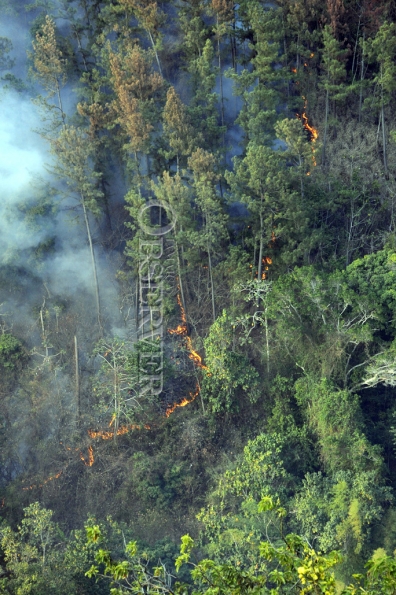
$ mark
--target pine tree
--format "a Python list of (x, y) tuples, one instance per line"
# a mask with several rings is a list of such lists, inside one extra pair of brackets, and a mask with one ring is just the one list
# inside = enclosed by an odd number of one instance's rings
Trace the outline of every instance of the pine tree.
[(281, 51), (282, 31), (282, 13), (280, 9), (271, 8), (265, 9), (255, 1), (248, 6), (248, 10), (254, 41), (249, 47), (254, 54), (250, 61), (254, 70), (244, 69), (241, 74), (230, 74), (235, 84), (235, 93), (241, 96), (244, 104), (237, 120), (244, 130), (248, 140), (261, 144), (267, 144), (273, 137), (273, 127), (277, 118), (276, 110), (283, 101), (284, 94), (290, 74), (282, 63), (283, 59)]
[(111, 80), (116, 97), (113, 105), (117, 115), (117, 120), (126, 136), (126, 149), (134, 155), (135, 165), (139, 175), (139, 153), (148, 154), (150, 146), (151, 133), (154, 129), (154, 124), (157, 119), (157, 112), (155, 100), (163, 85), (163, 80), (159, 73), (152, 71), (150, 53), (144, 50), (137, 44), (127, 40), (121, 47), (119, 52), (115, 53), (109, 47), (109, 61), (111, 76)]
[(176, 219), (175, 225), (172, 231), (172, 236), (175, 243), (175, 252), (178, 282), (180, 289), (180, 294), (182, 303), (185, 313), (187, 313), (185, 282), (185, 274), (186, 265), (190, 255), (190, 243), (189, 239), (195, 232), (195, 222), (191, 206), (192, 194), (191, 188), (183, 181), (179, 173), (172, 177), (169, 172), (164, 172), (162, 178), (156, 182), (152, 182), (151, 188), (154, 193), (157, 200), (161, 203), (167, 203), (172, 209)]
[(213, 66), (214, 56), (214, 51), (212, 43), (208, 38), (202, 51), (202, 55), (190, 62), (189, 71), (191, 78), (193, 97), (191, 102), (189, 111), (196, 133), (202, 132), (206, 148), (214, 153), (218, 150), (219, 145), (226, 128), (219, 126), (218, 99), (218, 95), (214, 91), (216, 80), (216, 70)]
[(325, 91), (325, 116), (323, 140), (322, 151), (322, 165), (326, 165), (326, 153), (327, 143), (330, 100), (334, 100), (344, 98), (348, 92), (344, 84), (346, 76), (346, 69), (343, 60), (347, 52), (341, 49), (339, 43), (334, 36), (330, 26), (326, 25), (323, 30), (322, 66), (324, 73), (320, 85)]
[(161, 42), (162, 38), (160, 32), (160, 27), (164, 24), (165, 18), (165, 14), (159, 10), (157, 1), (149, 2), (138, 0), (119, 0), (119, 4), (133, 14), (146, 31), (153, 49), (160, 74), (162, 77), (162, 70), (158, 52), (161, 48)]
[(313, 165), (316, 166), (315, 150), (314, 146), (310, 145), (305, 131), (299, 119), (285, 119), (275, 124), (275, 130), (278, 138), (285, 141), (288, 147), (287, 151), (283, 152), (282, 156), (287, 160), (291, 159), (296, 170), (299, 181), (300, 187), (301, 198), (304, 199), (304, 191), (306, 176), (310, 174)]
[(181, 30), (183, 38), (181, 45), (181, 49), (185, 62), (185, 68), (188, 69), (190, 62), (200, 57), (206, 42), (209, 36), (209, 30), (205, 23), (204, 17), (206, 9), (205, 0), (182, 0), (179, 13), (179, 26)]
[(230, 29), (230, 26), (234, 18), (234, 4), (232, 0), (212, 0), (211, 7), (216, 19), (216, 25), (214, 29), (215, 36), (217, 43), (217, 48), (218, 66), (220, 86), (221, 123), (223, 127), (225, 124), (224, 103), (223, 82), (223, 77), (221, 55), (221, 41)]
[(51, 149), (57, 158), (57, 163), (54, 169), (56, 175), (66, 182), (82, 210), (85, 224), (91, 259), (95, 293), (97, 319), (100, 331), (102, 335), (102, 324), (100, 295), (96, 260), (93, 243), (90, 220), (90, 212), (97, 217), (100, 213), (99, 203), (103, 197), (103, 192), (97, 187), (102, 175), (98, 172), (93, 171), (91, 167), (92, 157), (95, 153), (95, 145), (92, 139), (81, 130), (74, 127), (65, 125), (57, 138), (51, 140)]
[(396, 24), (385, 22), (378, 31), (374, 39), (367, 40), (366, 49), (370, 61), (376, 61), (379, 67), (379, 71), (374, 77), (372, 82), (379, 87), (379, 96), (374, 101), (370, 98), (366, 103), (380, 108), (379, 120), (382, 131), (382, 142), (384, 171), (386, 178), (388, 176), (387, 139), (385, 117), (385, 108), (390, 102), (393, 94), (396, 89), (396, 66), (395, 62), (396, 54)]
[(47, 15), (42, 26), (36, 35), (35, 41), (32, 42), (33, 46), (33, 51), (30, 55), (33, 61), (33, 67), (31, 70), (33, 77), (37, 79), (47, 92), (47, 98), (44, 102), (46, 108), (51, 110), (53, 106), (47, 101), (56, 95), (61, 124), (65, 123), (65, 114), (62, 101), (61, 90), (66, 81), (67, 62), (57, 44), (54, 19)]
[(188, 161), (189, 166), (193, 172), (194, 182), (194, 188), (196, 195), (196, 203), (203, 219), (203, 228), (196, 238), (198, 247), (207, 252), (208, 260), (209, 276), (211, 295), (213, 322), (216, 318), (215, 293), (213, 277), (213, 256), (220, 251), (221, 244), (227, 236), (227, 229), (226, 227), (227, 219), (216, 191), (216, 185), (219, 179), (219, 175), (215, 171), (216, 162), (214, 156), (210, 153), (202, 149), (197, 149), (191, 156)]
[(282, 158), (280, 154), (265, 146), (250, 142), (246, 150), (246, 156), (242, 159), (235, 159), (234, 172), (226, 172), (226, 180), (230, 185), (233, 197), (245, 203), (251, 216), (250, 227), (252, 234), (254, 252), (253, 263), (253, 273), (257, 272), (257, 279), (267, 278), (264, 268), (266, 260), (265, 247), (271, 254), (274, 238), (277, 245), (283, 244), (284, 250), (282, 258), (289, 261), (295, 258), (295, 250), (299, 251), (298, 242), (303, 231), (300, 219), (302, 211), (301, 200), (289, 186), (290, 175), (286, 168), (282, 166)]
[(168, 89), (167, 98), (163, 113), (164, 127), (164, 133), (168, 140), (171, 150), (165, 153), (167, 157), (176, 157), (177, 172), (179, 172), (180, 157), (187, 156), (191, 154), (194, 146), (199, 142), (199, 135), (194, 135), (194, 131), (186, 109), (173, 86)]

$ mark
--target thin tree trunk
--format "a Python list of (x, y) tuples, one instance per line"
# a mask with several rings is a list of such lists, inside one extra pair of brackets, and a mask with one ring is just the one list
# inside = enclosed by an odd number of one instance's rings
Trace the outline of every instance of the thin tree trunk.
[(40, 310), (40, 318), (42, 331), (42, 335), (45, 351), (46, 357), (47, 359), (49, 354), (48, 349), (47, 338), (45, 328), (43, 316), (43, 309), (45, 305), (45, 298), (42, 306)]
[(237, 52), (236, 37), (235, 33), (236, 29), (235, 8), (235, 5), (233, 5), (232, 32), (230, 35), (231, 44), (232, 58), (232, 66), (235, 72), (237, 72)]
[(387, 155), (386, 131), (385, 126), (384, 105), (383, 93), (383, 89), (382, 87), (381, 108), (381, 116), (382, 134), (383, 154), (383, 158), (384, 168), (386, 179), (388, 176)]
[(260, 241), (259, 248), (258, 269), (258, 280), (261, 280), (262, 276), (262, 269), (263, 249), (263, 219), (261, 214), (260, 217)]
[(147, 31), (149, 35), (150, 39), (155, 55), (157, 63), (161, 77), (163, 76), (160, 62), (157, 50), (155, 46), (155, 43), (151, 33), (148, 29)]
[(256, 254), (257, 250), (256, 241), (254, 243), (254, 249), (253, 260), (252, 271), (251, 278), (254, 279), (255, 271), (254, 272), (256, 261)]
[(203, 408), (203, 412), (205, 415), (205, 410), (204, 403), (202, 395), (202, 393), (199, 383), (198, 384), (198, 388), (201, 400), (202, 410)]
[[(220, 85), (220, 90), (221, 112), (221, 123), (223, 127), (224, 125), (224, 104), (223, 85), (222, 74), (221, 55), (220, 40), (220, 36), (218, 35), (217, 43), (218, 53), (218, 65), (219, 69)], [(217, 28), (219, 28), (219, 23), (218, 14), (217, 17)], [(224, 139), (224, 133), (223, 135), (223, 141)]]
[(64, 115), (62, 100), (60, 90), (59, 82), (60, 81), (56, 80), (56, 88), (58, 100), (58, 104), (61, 114), (62, 122), (64, 126), (65, 124), (65, 113)]
[(84, 217), (88, 239), (90, 250), (92, 266), (94, 280), (95, 292), (96, 303), (97, 313), (97, 318), (99, 326), (101, 337), (103, 334), (103, 329), (101, 321), (101, 315), (100, 300), (99, 287), (97, 273), (96, 261), (93, 247), (92, 238), (89, 221), (88, 214), (86, 209), (84, 197), (81, 195)]
[(136, 282), (135, 303), (135, 334), (136, 342), (138, 339), (139, 319), (139, 297), (140, 279), (139, 275), (137, 275)]
[(85, 58), (81, 42), (80, 37), (77, 30), (74, 30), (75, 34), (78, 44), (79, 49), (83, 60), (84, 66), (85, 71), (88, 72), (87, 64)]
[(117, 441), (117, 436), (119, 424), (119, 406), (118, 385), (117, 366), (114, 351), (113, 352), (113, 372), (114, 398), (114, 441)]
[(299, 158), (300, 176), (300, 189), (302, 200), (304, 197), (304, 179), (302, 167), (303, 167), (303, 162), (300, 154)]
[(267, 365), (267, 374), (269, 378), (270, 372), (270, 357), (269, 338), (268, 325), (267, 308), (265, 308), (265, 316), (264, 321), (265, 325), (266, 341), (266, 345)]
[(176, 241), (175, 242), (176, 249), (177, 263), (178, 273), (180, 292), (181, 300), (185, 315), (187, 315), (186, 310), (186, 304), (183, 286), (182, 276), (181, 271), (181, 267), (179, 251), (178, 245)]
[(323, 142), (322, 157), (322, 167), (326, 166), (325, 165), (326, 157), (326, 150), (327, 136), (328, 124), (329, 102), (329, 91), (327, 88), (326, 93), (325, 114), (325, 125)]
[(364, 69), (364, 34), (363, 36), (363, 43), (362, 47), (361, 66), (360, 81), (359, 100), (359, 124), (361, 120), (362, 105), (363, 93), (363, 89)]
[(211, 254), (209, 244), (208, 242), (208, 254), (209, 272), (211, 287), (212, 304), (213, 322), (215, 322), (216, 318), (215, 302), (214, 289), (213, 279), (212, 268)]
[(79, 366), (78, 345), (78, 341), (76, 336), (74, 336), (74, 344), (75, 366), (75, 383), (76, 401), (77, 423), (79, 422), (80, 416), (80, 385)]
[[(355, 67), (356, 55), (358, 43), (360, 27), (361, 22), (362, 12), (361, 12), (359, 16), (359, 19), (357, 31), (355, 44), (354, 49), (352, 66), (351, 71), (353, 76), (352, 83), (354, 82), (355, 78), (355, 71), (354, 73)], [(356, 70), (359, 67), (357, 66)]]

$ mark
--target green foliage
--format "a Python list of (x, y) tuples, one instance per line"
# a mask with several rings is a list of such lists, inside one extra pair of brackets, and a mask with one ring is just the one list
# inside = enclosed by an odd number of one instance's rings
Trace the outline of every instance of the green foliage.
[[(30, 74), (41, 88), (42, 139), (49, 142), (53, 162), (48, 171), (57, 180), (21, 197), (12, 186), (1, 206), (3, 240), (0, 311), (1, 424), (0, 511), (5, 518), (0, 591), (14, 595), (60, 593), (107, 594), (110, 575), (112, 593), (151, 592), (179, 594), (388, 593), (394, 591), (395, 561), (388, 553), (395, 547), (395, 467), (393, 390), (396, 383), (395, 233), (396, 225), (396, 145), (387, 138), (395, 135), (395, 9), (391, 1), (247, 0), (174, 0), (162, 1), (36, 0), (29, 4), (0, 0), (0, 8), (31, 30)], [(134, 341), (139, 320), (140, 278), (153, 266), (144, 223), (159, 227), (170, 220), (167, 204), (175, 216), (174, 226), (163, 238), (161, 262), (153, 281), (162, 281), (147, 297), (147, 305), (161, 304), (162, 340)], [(9, 38), (0, 37), (0, 69), (17, 107), (24, 106), (37, 87), (11, 73), (14, 49)], [(164, 388), (160, 395), (141, 396), (144, 361), (154, 361), (164, 354)], [(69, 256), (86, 243), (90, 250), (92, 276), (81, 270), (84, 286), (64, 279), (59, 263), (82, 267)], [(68, 541), (47, 511), (36, 505), (21, 511), (35, 497), (51, 504), (66, 533), (78, 525)], [(64, 233), (64, 217), (77, 213), (86, 228)], [(89, 289), (95, 290), (97, 326), (91, 326)], [(31, 236), (10, 250), (8, 240), (21, 230)], [(125, 341), (112, 336), (123, 320), (130, 335)], [(174, 570), (175, 541), (185, 532), (182, 549)], [(96, 514), (87, 523), (88, 544), (80, 523), (89, 510)], [(165, 208), (140, 212), (153, 198)], [(10, 135), (9, 144), (19, 150), (18, 135)], [(347, 585), (352, 572), (359, 572), (352, 586)], [(111, 512), (118, 520), (102, 520)], [(38, 153), (28, 150), (33, 164)], [(197, 535), (200, 551), (192, 546)]]
[(350, 469), (356, 472), (361, 469), (371, 469), (376, 468), (380, 471), (381, 463), (379, 448), (370, 444), (362, 432), (362, 421), (358, 397), (347, 392), (334, 389), (329, 382), (323, 379), (319, 384), (305, 378), (299, 380), (296, 385), (296, 398), (298, 403), (304, 407), (310, 424), (317, 435), (321, 449), (323, 462), (326, 468), (331, 471), (339, 469)]
[(331, 476), (326, 476), (320, 473), (312, 474), (307, 474), (299, 491), (294, 500), (295, 519), (293, 523), (293, 527), (299, 527), (302, 534), (310, 543), (315, 543), (320, 550), (327, 552), (335, 548), (339, 548), (353, 560), (354, 554), (358, 554), (363, 550), (366, 555), (369, 550), (369, 544), (373, 526), (383, 517), (385, 508), (392, 499), (389, 489), (379, 482), (376, 472), (370, 471), (363, 471), (355, 474), (350, 471), (338, 471)]
[(21, 364), (25, 356), (25, 353), (22, 345), (20, 341), (12, 335), (8, 333), (3, 333), (5, 334), (0, 335), (0, 366), (3, 368), (13, 370), (19, 365)]
[(254, 570), (246, 571), (228, 562), (218, 563), (210, 559), (204, 559), (195, 564), (189, 560), (195, 543), (188, 534), (183, 536), (180, 555), (176, 561), (176, 567), (180, 568), (184, 564), (190, 564), (192, 585), (176, 582), (174, 586), (167, 582), (171, 578), (164, 567), (158, 566), (150, 573), (144, 555), (140, 556), (135, 542), (129, 542), (125, 547), (125, 559), (121, 561), (113, 561), (109, 550), (100, 549), (96, 556), (97, 565), (93, 565), (86, 574), (91, 577), (99, 576), (100, 564), (113, 586), (111, 594), (141, 593), (142, 586), (157, 594), (180, 593), (190, 593), (210, 595), (232, 593), (244, 594), (280, 595), (288, 592), (297, 595), (317, 594), (332, 595), (355, 595), (359, 593), (391, 595), (396, 584), (395, 560), (382, 549), (376, 550), (368, 562), (366, 574), (354, 575), (354, 584), (340, 586), (335, 579), (334, 570), (342, 559), (337, 550), (325, 555), (316, 551), (301, 538), (294, 534), (287, 534), (282, 545), (274, 545), (266, 540), (256, 547), (261, 562)]
[(234, 469), (229, 470), (219, 479), (217, 488), (210, 496), (209, 505), (201, 511), (198, 517), (204, 526), (201, 538), (207, 552), (218, 562), (225, 559), (234, 564), (237, 568), (253, 570), (259, 562), (257, 548), (258, 543), (265, 537), (278, 544), (284, 535), (284, 519), (287, 513), (281, 503), (286, 502), (293, 478), (286, 472), (281, 458), (286, 442), (277, 434), (267, 435), (261, 434), (255, 440), (249, 441), (244, 450), (244, 455)]
[(242, 395), (246, 395), (250, 402), (255, 403), (259, 396), (259, 375), (247, 358), (236, 350), (235, 342), (235, 332), (227, 311), (223, 311), (222, 315), (218, 317), (211, 327), (209, 335), (204, 341), (207, 369), (204, 373), (202, 388), (203, 397), (207, 402), (209, 410), (213, 413), (236, 412), (242, 405)]
[(70, 593), (73, 585), (70, 569), (65, 566), (60, 546), (65, 539), (59, 528), (52, 520), (52, 511), (43, 508), (36, 502), (24, 509), (24, 517), (15, 532), (9, 526), (3, 526), (1, 533), (1, 544), (7, 571), (9, 577), (4, 584), (4, 593), (23, 595), (25, 594), (40, 595), (52, 590), (62, 594)]

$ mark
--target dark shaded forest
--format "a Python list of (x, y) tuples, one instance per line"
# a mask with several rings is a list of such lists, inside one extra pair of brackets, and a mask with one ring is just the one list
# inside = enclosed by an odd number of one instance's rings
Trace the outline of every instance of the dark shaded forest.
[(12, 595), (160, 593), (164, 594), (395, 594), (396, 588), (396, 235), (396, 5), (394, 0), (164, 0), (16, 0), (0, 0), (0, 199), (0, 593)]

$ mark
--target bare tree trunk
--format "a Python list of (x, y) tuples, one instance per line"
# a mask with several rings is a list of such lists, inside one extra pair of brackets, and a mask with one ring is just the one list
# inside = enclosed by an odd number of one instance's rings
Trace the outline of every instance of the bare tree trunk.
[(45, 305), (45, 298), (42, 306), (40, 310), (40, 318), (42, 333), (43, 344), (44, 344), (46, 358), (48, 358), (49, 354), (48, 349), (47, 337), (45, 329), (43, 314), (43, 309)]
[(257, 250), (256, 241), (254, 243), (254, 249), (253, 260), (252, 271), (251, 278), (254, 279), (255, 271), (254, 271), (256, 263), (256, 254)]
[(359, 100), (359, 124), (361, 120), (362, 105), (363, 93), (363, 89), (364, 69), (364, 34), (363, 36), (363, 44), (362, 48), (361, 65), (360, 81)]
[(325, 125), (323, 142), (322, 155), (322, 167), (326, 166), (325, 165), (326, 157), (326, 149), (327, 137), (328, 125), (329, 103), (329, 91), (327, 88), (326, 93), (325, 114)]
[(76, 336), (74, 336), (74, 343), (75, 365), (75, 384), (76, 400), (77, 422), (78, 424), (80, 417), (80, 387), (79, 366), (78, 345), (78, 341)]
[(202, 410), (203, 408), (203, 412), (205, 415), (205, 410), (202, 394), (201, 388), (198, 382), (198, 388), (201, 400)]
[(383, 89), (382, 87), (381, 108), (381, 116), (382, 134), (383, 156), (384, 169), (386, 178), (388, 177), (387, 153), (386, 131), (385, 126), (384, 105), (383, 93)]
[(258, 268), (258, 280), (261, 280), (262, 276), (262, 269), (263, 249), (263, 218), (261, 214), (260, 215), (260, 242), (259, 247)]
[(118, 387), (118, 383), (117, 366), (116, 357), (113, 350), (113, 377), (114, 399), (114, 440), (116, 442), (119, 425), (119, 402)]
[(87, 234), (90, 250), (92, 266), (94, 280), (97, 314), (97, 318), (101, 337), (103, 334), (103, 329), (101, 321), (101, 315), (100, 300), (99, 287), (97, 273), (96, 261), (93, 247), (92, 238), (89, 221), (87, 210), (85, 205), (85, 201), (83, 195), (81, 194), (82, 205)]
[(213, 277), (212, 270), (212, 265), (210, 248), (208, 242), (208, 254), (209, 272), (211, 288), (212, 308), (213, 318), (213, 322), (215, 322), (216, 318), (215, 302), (214, 289)]
[[(217, 43), (218, 57), (219, 76), (220, 78), (220, 91), (221, 113), (221, 123), (223, 127), (224, 125), (224, 106), (223, 83), (222, 74), (221, 55), (220, 40), (220, 36), (218, 35)], [(219, 19), (217, 14), (217, 27), (219, 31)], [(223, 143), (224, 141), (224, 133), (223, 135)]]
[(180, 291), (181, 300), (185, 315), (187, 314), (186, 311), (186, 304), (184, 292), (183, 285), (181, 270), (181, 265), (180, 261), (179, 248), (177, 243), (175, 240), (175, 242), (177, 261), (178, 274)]
[(155, 43), (151, 33), (148, 29), (147, 31), (149, 35), (150, 39), (155, 55), (157, 63), (161, 77), (163, 76), (160, 62), (157, 50), (155, 46)]
[(139, 274), (138, 274), (136, 279), (135, 306), (135, 327), (136, 331), (135, 336), (136, 336), (136, 340), (138, 340), (139, 318), (139, 299), (140, 279)]
[[(362, 9), (361, 12), (359, 16), (358, 26), (356, 35), (356, 39), (354, 49), (352, 65), (351, 70), (353, 77), (352, 83), (354, 82), (356, 73), (354, 72), (355, 68), (355, 62), (357, 63), (356, 56), (358, 43), (360, 28), (362, 13)], [(358, 69), (358, 65), (357, 65), (356, 70)]]
[(63, 110), (62, 98), (61, 97), (59, 81), (57, 79), (56, 84), (56, 89), (58, 100), (58, 106), (60, 110), (61, 114), (62, 122), (64, 126), (65, 124), (65, 114)]
[(265, 325), (266, 341), (266, 346), (267, 366), (267, 374), (269, 378), (270, 372), (270, 354), (269, 341), (268, 322), (267, 311), (267, 307), (265, 307), (265, 316), (264, 321)]
[(88, 72), (87, 64), (85, 58), (84, 53), (81, 42), (80, 37), (76, 28), (74, 32), (78, 43), (79, 50), (83, 60), (84, 66), (85, 71)]

